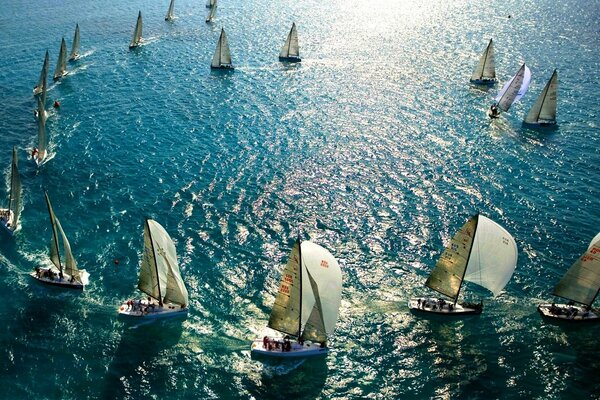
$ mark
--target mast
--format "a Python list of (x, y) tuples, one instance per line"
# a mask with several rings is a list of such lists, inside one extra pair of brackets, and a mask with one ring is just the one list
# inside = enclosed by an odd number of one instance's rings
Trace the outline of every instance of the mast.
[(58, 261), (60, 273), (62, 274), (62, 264), (60, 260), (60, 251), (58, 242), (58, 238), (56, 226), (56, 223), (54, 219), (54, 215), (50, 202), (49, 198), (46, 191), (44, 191), (45, 198), (50, 218), (53, 234), (53, 239), (56, 250), (56, 254)]
[(471, 247), (470, 247), (465, 266), (459, 287), (456, 296), (454, 300), (454, 306), (456, 306), (462, 285), (463, 285), (464, 279), (467, 269), (471, 255), (474, 243), (475, 243), (475, 235), (477, 231), (477, 229), (479, 218), (479, 214), (476, 215), (477, 221), (477, 222), (474, 229), (473, 235), (473, 239), (471, 243)]
[(297, 240), (299, 252), (299, 268), (300, 296), (299, 309), (298, 332), (298, 338), (299, 340), (301, 336), (302, 322), (302, 289), (303, 281), (302, 277), (303, 273), (302, 268), (302, 262), (301, 241), (299, 236)]
[(162, 295), (160, 289), (160, 281), (156, 259), (156, 252), (154, 246), (154, 242), (152, 236), (152, 232), (148, 223), (148, 219), (146, 219), (145, 222), (150, 237), (150, 241), (154, 258), (154, 264), (155, 270), (158, 289), (159, 294), (158, 298), (159, 304), (162, 308), (163, 304), (162, 299)]

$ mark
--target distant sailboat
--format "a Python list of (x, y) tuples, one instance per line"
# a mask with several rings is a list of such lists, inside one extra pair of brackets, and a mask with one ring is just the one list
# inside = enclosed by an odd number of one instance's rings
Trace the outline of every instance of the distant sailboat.
[(524, 121), (525, 124), (543, 126), (556, 125), (557, 99), (558, 81), (557, 70), (554, 70), (553, 74), (527, 115)]
[(173, 10), (174, 12), (174, 4), (175, 0), (171, 0), (170, 3), (167, 14), (166, 13), (165, 21), (173, 21), (174, 17)]
[(140, 10), (139, 12), (132, 40), (129, 46), (130, 49), (138, 47), (142, 41), (142, 15)]
[[(53, 236), (50, 245), (50, 259), (53, 265), (49, 267), (36, 267), (35, 271), (30, 273), (30, 276), (42, 283), (59, 287), (66, 288), (83, 290), (85, 286), (89, 283), (89, 274), (84, 270), (79, 270), (76, 262), (71, 251), (70, 244), (58, 219), (54, 213), (47, 193), (45, 192), (45, 197), (51, 224)], [(63, 251), (61, 252), (59, 243), (62, 240)], [(61, 255), (65, 258), (61, 261)]]
[(34, 96), (39, 94), (42, 93), (42, 89), (44, 84), (45, 81), (46, 83), (49, 67), (49, 54), (47, 50), (45, 56), (45, 57), (38, 84), (34, 87), (33, 92)]
[(5, 209), (0, 209), (0, 225), (12, 236), (18, 225), (21, 207), (21, 195), (22, 191), (20, 175), (18, 169), (18, 155), (15, 147), (13, 147), (12, 156), (10, 180), (10, 190), (8, 200), (8, 207)]
[(464, 281), (472, 282), (487, 289), (497, 296), (509, 281), (514, 271), (517, 261), (517, 246), (512, 236), (501, 226), (485, 216), (479, 214), (470, 218), (455, 235), (440, 257), (425, 284), (430, 288), (450, 298), (451, 301), (428, 297), (410, 298), (408, 305), (411, 311), (425, 312), (446, 315), (480, 314), (482, 310), (482, 304), (458, 303), (459, 294)]
[(470, 82), (475, 84), (490, 85), (496, 83), (495, 63), (494, 48), (492, 39), (490, 39), (489, 43), (481, 57), (478, 64), (471, 77)]
[(67, 51), (66, 42), (63, 36), (62, 40), (56, 67), (53, 77), (53, 80), (56, 81), (60, 79), (67, 74)]
[(80, 43), (80, 31), (79, 26), (80, 25), (76, 24), (76, 27), (73, 41), (72, 48), (69, 59), (70, 61), (74, 61), (78, 59), (79, 57), (79, 52), (78, 54)]
[(293, 23), (291, 29), (283, 46), (280, 52), (279, 61), (290, 62), (300, 62), (301, 60), (299, 53), (298, 35), (297, 30), (295, 23)]
[[(600, 311), (591, 307), (600, 292), (600, 232), (592, 241), (586, 251), (570, 268), (554, 288), (553, 295), (561, 297), (570, 301), (568, 304), (539, 304), (538, 310), (542, 316), (552, 319), (577, 322), (591, 321), (600, 322)], [(577, 303), (581, 305), (575, 305)]]
[(141, 264), (138, 285), (138, 289), (149, 296), (147, 300), (130, 300), (124, 303), (119, 309), (119, 314), (127, 317), (150, 318), (171, 317), (181, 315), (186, 315), (188, 311), (188, 293), (180, 273), (175, 246), (169, 235), (163, 227), (152, 219), (146, 219), (144, 227), (144, 249)]
[(496, 103), (493, 104), (488, 112), (489, 118), (497, 118), (501, 111), (507, 112), (511, 106), (511, 105), (520, 100), (528, 90), (531, 79), (531, 73), (528, 67), (524, 63), (515, 76), (505, 84), (498, 94), (495, 99)]
[(217, 0), (207, 0), (206, 7), (206, 8), (210, 8), (214, 6), (216, 4)]
[(211, 65), (211, 69), (223, 69), (232, 70), (235, 68), (232, 64), (231, 56), (227, 38), (224, 29), (222, 28), (215, 52), (212, 59)]
[(38, 104), (37, 114), (38, 122), (38, 147), (36, 152), (34, 149), (34, 153), (32, 156), (39, 167), (45, 160), (47, 155), (47, 141), (45, 124), (46, 122), (46, 113), (42, 99), (38, 98), (37, 100)]
[(212, 22), (216, 14), (217, 8), (217, 0), (214, 0), (214, 4), (210, 9), (208, 14), (206, 18), (206, 21), (207, 23)]
[[(280, 287), (273, 306), (268, 324), (268, 327), (287, 335), (282, 339), (270, 339), (266, 337), (255, 340), (251, 347), (251, 354), (287, 358), (315, 356), (327, 354), (329, 350), (326, 343), (328, 335), (332, 334), (337, 321), (341, 299), (342, 281), (341, 271), (335, 258), (324, 248), (311, 242), (296, 240), (282, 276)], [(294, 342), (290, 341), (290, 336), (298, 340)]]

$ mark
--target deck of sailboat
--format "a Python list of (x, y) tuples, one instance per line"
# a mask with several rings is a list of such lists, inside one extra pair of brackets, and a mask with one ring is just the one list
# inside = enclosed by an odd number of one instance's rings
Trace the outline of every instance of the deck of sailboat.
[(497, 83), (497, 79), (493, 78), (495, 79), (472, 79), (471, 78), (470, 83), (477, 85), (493, 85)]
[(411, 298), (408, 303), (408, 306), (411, 312), (416, 312), (432, 314), (455, 316), (468, 315), (479, 315), (482, 311), (482, 307), (478, 305), (473, 305), (464, 303), (462, 304), (457, 303), (455, 304), (441, 299), (426, 297), (420, 297), (416, 298)]
[[(295, 342), (291, 344), (291, 349), (288, 351), (282, 351), (283, 346), (273, 347), (270, 349), (264, 347), (262, 339), (255, 339), (251, 346), (251, 355), (256, 356), (261, 356), (279, 358), (301, 358), (319, 356), (323, 356), (329, 353), (329, 347), (321, 347), (321, 345), (317, 343), (308, 343), (300, 344)], [(283, 339), (271, 339), (271, 343), (283, 343)]]
[(82, 281), (82, 283), (75, 281), (70, 283), (70, 277), (68, 274), (64, 274), (64, 279), (55, 279), (44, 276), (46, 271), (51, 270), (56, 273), (59, 272), (52, 268), (39, 268), (40, 274), (36, 271), (31, 272), (29, 275), (39, 282), (48, 285), (71, 289), (83, 290), (85, 286), (88, 282), (88, 278), (89, 274), (84, 270), (80, 270)]
[(164, 304), (162, 307), (155, 303), (150, 303), (145, 300), (138, 300), (136, 301), (124, 302), (118, 310), (119, 316), (138, 318), (145, 318), (150, 319), (183, 316), (187, 315), (188, 311), (188, 307), (181, 308), (181, 306), (169, 303), (170, 304)]
[[(13, 225), (13, 214), (11, 210), (7, 209), (0, 209), (0, 227), (2, 227), (8, 234), (12, 236), (14, 232)], [(5, 217), (8, 215), (8, 218)]]
[(549, 304), (540, 304), (537, 309), (540, 314), (545, 318), (555, 321), (576, 322), (600, 322), (600, 314), (598, 310), (588, 309), (586, 307), (579, 305), (557, 304)]
[(301, 62), (301, 58), (299, 57), (292, 56), (286, 57), (281, 57), (280, 55), (279, 60), (281, 62), (287, 62), (292, 63)]

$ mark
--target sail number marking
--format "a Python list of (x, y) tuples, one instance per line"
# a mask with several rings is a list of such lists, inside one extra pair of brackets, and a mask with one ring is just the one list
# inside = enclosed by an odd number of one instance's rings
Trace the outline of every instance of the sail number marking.
[(284, 282), (292, 284), (293, 282), (293, 276), (290, 274), (285, 274), (284, 278)]
[(290, 293), (289, 286), (285, 284), (282, 284), (280, 288), (280, 292), (283, 293), (288, 294)]
[(329, 266), (328, 262), (325, 260), (321, 260), (320, 266), (324, 268), (328, 268)]

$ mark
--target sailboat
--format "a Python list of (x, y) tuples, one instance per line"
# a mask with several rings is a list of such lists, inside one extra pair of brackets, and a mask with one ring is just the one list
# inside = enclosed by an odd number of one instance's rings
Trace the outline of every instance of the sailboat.
[(128, 300), (119, 309), (119, 314), (124, 316), (142, 318), (150, 318), (171, 317), (181, 315), (187, 315), (188, 309), (188, 293), (180, 273), (175, 246), (169, 235), (161, 225), (152, 219), (146, 219), (144, 227), (144, 249), (141, 264), (138, 285), (138, 289), (149, 296), (147, 300)]
[(540, 94), (533, 106), (528, 113), (524, 121), (525, 125), (532, 125), (545, 126), (556, 125), (557, 97), (558, 83), (557, 70), (554, 70), (553, 74)]
[(68, 73), (66, 68), (67, 56), (67, 51), (66, 42), (63, 36), (62, 40), (56, 67), (53, 77), (53, 80), (56, 81), (60, 79)]
[(508, 111), (512, 104), (520, 100), (528, 90), (531, 79), (531, 73), (528, 67), (524, 63), (515, 76), (505, 84), (498, 94), (495, 99), (496, 102), (491, 106), (488, 115), (491, 118), (498, 118), (500, 114), (500, 110), (506, 112)]
[(210, 23), (208, 22), (212, 22), (216, 14), (217, 8), (217, 0), (214, 0), (214, 4), (210, 9), (205, 22)]
[(38, 147), (36, 152), (34, 149), (34, 153), (32, 156), (38, 167), (44, 162), (47, 155), (47, 141), (45, 124), (47, 115), (44, 106), (43, 100), (38, 97), (37, 99), (38, 109), (37, 107), (38, 129)]
[(232, 70), (235, 68), (232, 64), (231, 56), (227, 38), (224, 29), (222, 28), (215, 52), (212, 59), (211, 65), (211, 69), (221, 69)]
[(481, 314), (483, 304), (464, 303), (458, 304), (458, 297), (465, 280), (487, 289), (496, 296), (501, 292), (512, 276), (517, 262), (517, 247), (513, 237), (505, 229), (495, 222), (480, 214), (471, 217), (454, 236), (440, 257), (425, 284), (428, 287), (448, 297), (451, 301), (435, 298), (426, 297), (410, 298), (408, 305), (411, 311), (424, 312), (447, 315)]
[(132, 40), (129, 46), (130, 49), (138, 47), (142, 41), (142, 15), (140, 10), (139, 12)]
[(12, 236), (14, 232), (17, 228), (20, 214), (21, 204), (21, 195), (22, 191), (20, 175), (18, 169), (18, 158), (16, 148), (13, 146), (10, 179), (10, 190), (8, 200), (8, 207), (4, 209), (0, 209), (0, 226), (2, 227)]
[[(77, 264), (72, 254), (70, 244), (60, 223), (53, 211), (48, 195), (44, 192), (52, 229), (52, 240), (50, 244), (50, 259), (53, 265), (49, 267), (38, 266), (30, 275), (35, 279), (42, 283), (63, 288), (77, 289), (82, 290), (89, 282), (89, 274), (84, 270), (78, 269)], [(59, 244), (61, 239), (63, 248), (62, 255)], [(64, 258), (61, 261), (61, 254)]]
[(496, 82), (495, 66), (495, 62), (493, 41), (491, 38), (488, 45), (483, 53), (480, 58), (479, 62), (470, 79), (471, 83), (483, 85), (490, 85)]
[(34, 96), (39, 94), (42, 93), (43, 84), (47, 79), (48, 72), (49, 68), (49, 54), (47, 50), (45, 56), (45, 57), (38, 84), (34, 87), (33, 92)]
[[(308, 241), (301, 242), (298, 238), (294, 245), (287, 263), (269, 320), (268, 327), (287, 335), (282, 339), (271, 339), (265, 336), (252, 342), (250, 354), (284, 358), (304, 357), (328, 354), (327, 336), (332, 334), (337, 321), (341, 299), (342, 279), (341, 271), (336, 260), (325, 248)], [(290, 337), (298, 339), (292, 343)]]
[(301, 60), (299, 53), (298, 35), (297, 30), (295, 23), (293, 23), (291, 29), (283, 46), (280, 52), (279, 61), (290, 62), (300, 62)]
[(79, 26), (80, 25), (76, 24), (76, 27), (73, 41), (72, 48), (69, 59), (70, 61), (74, 61), (78, 59), (79, 57), (79, 52), (78, 54), (80, 43), (80, 31)]
[(174, 12), (174, 4), (175, 0), (171, 0), (170, 3), (168, 10), (168, 11), (165, 17), (165, 21), (173, 21), (174, 17), (173, 10)]
[(207, 0), (206, 7), (207, 8), (211, 8), (216, 4), (217, 0)]
[(593, 239), (584, 253), (570, 268), (554, 288), (553, 295), (569, 300), (568, 304), (539, 304), (538, 310), (542, 316), (551, 319), (577, 322), (600, 321), (600, 311), (591, 307), (600, 292), (600, 232)]

